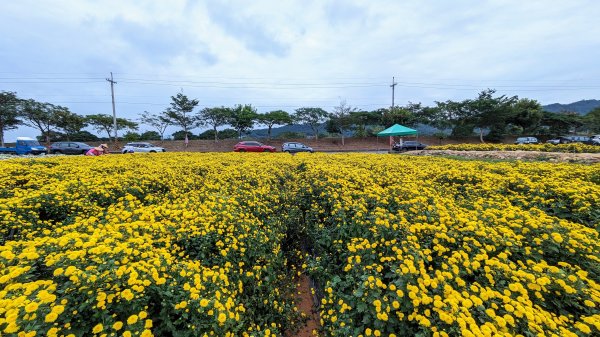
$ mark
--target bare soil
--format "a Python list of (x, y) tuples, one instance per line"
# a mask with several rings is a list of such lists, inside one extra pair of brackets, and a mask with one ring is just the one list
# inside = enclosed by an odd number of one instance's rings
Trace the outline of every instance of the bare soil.
[(296, 333), (294, 334), (287, 334), (286, 337), (317, 337), (318, 335), (320, 318), (315, 308), (310, 286), (310, 282), (307, 276), (301, 275), (297, 282), (298, 282), (298, 307), (300, 311), (306, 315), (307, 319), (305, 326)]
[(453, 156), (477, 159), (513, 160), (543, 161), (552, 162), (567, 162), (586, 163), (591, 164), (600, 162), (600, 153), (570, 153), (550, 152), (528, 151), (467, 151), (445, 150), (420, 150), (418, 151), (413, 151), (405, 152), (406, 154), (415, 155), (440, 156)]

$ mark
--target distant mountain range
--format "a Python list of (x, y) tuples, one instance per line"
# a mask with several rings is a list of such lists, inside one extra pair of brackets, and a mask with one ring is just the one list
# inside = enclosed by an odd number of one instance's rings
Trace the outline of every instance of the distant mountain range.
[[(566, 111), (571, 112), (576, 112), (583, 115), (600, 106), (600, 100), (590, 99), (592, 100), (583, 100), (567, 104), (556, 103), (542, 106), (545, 111), (554, 112), (562, 112)], [(300, 133), (310, 135), (313, 133), (311, 129), (308, 125), (301, 125), (295, 124), (272, 128), (272, 137), (276, 138), (280, 133)], [(432, 134), (438, 130), (428, 125), (422, 125), (420, 124), (415, 127), (419, 132), (420, 134), (427, 135)], [(249, 132), (249, 136), (256, 138), (264, 138), (268, 137), (268, 129), (256, 129)], [(319, 133), (325, 133), (324, 122), (319, 129)], [(347, 132), (349, 137), (352, 133), (351, 132)]]
[(583, 100), (567, 104), (556, 103), (543, 106), (543, 110), (550, 112), (565, 112), (563, 111), (572, 112), (576, 112), (583, 116), (595, 108), (600, 107), (600, 100), (590, 99), (592, 100)]

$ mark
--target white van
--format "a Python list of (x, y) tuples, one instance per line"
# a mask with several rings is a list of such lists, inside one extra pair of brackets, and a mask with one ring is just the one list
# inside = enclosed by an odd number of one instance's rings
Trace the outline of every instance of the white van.
[(518, 137), (516, 141), (515, 140), (515, 144), (536, 144), (538, 143), (538, 139), (535, 137)]

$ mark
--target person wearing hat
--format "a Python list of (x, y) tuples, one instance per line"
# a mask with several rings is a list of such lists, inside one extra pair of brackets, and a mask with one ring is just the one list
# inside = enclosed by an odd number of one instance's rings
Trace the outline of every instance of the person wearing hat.
[(88, 156), (99, 156), (104, 154), (108, 154), (108, 146), (105, 144), (101, 144), (100, 146), (96, 147), (93, 148), (87, 151), (85, 155)]

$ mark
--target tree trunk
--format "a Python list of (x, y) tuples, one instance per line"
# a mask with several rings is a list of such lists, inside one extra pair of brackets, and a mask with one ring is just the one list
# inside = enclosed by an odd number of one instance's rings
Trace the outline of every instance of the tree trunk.
[(216, 125), (213, 126), (214, 134), (214, 140), (216, 144), (218, 140), (218, 135)]
[(4, 131), (3, 127), (0, 127), (0, 145), (1, 143), (0, 147), (5, 147), (4, 138)]
[(341, 132), (342, 146), (345, 146), (345, 140), (344, 136), (343, 131)]
[(268, 128), (268, 139), (271, 140), (271, 133), (272, 125), (269, 125)]
[(484, 129), (480, 128), (480, 141), (481, 143), (485, 143), (483, 139), (483, 130)]

